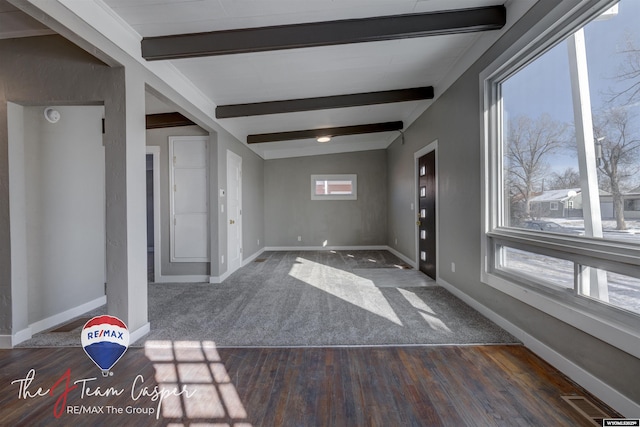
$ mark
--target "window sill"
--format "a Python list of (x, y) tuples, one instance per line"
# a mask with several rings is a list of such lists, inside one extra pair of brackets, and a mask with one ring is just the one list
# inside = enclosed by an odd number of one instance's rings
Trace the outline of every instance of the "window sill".
[[(482, 282), (508, 295), (636, 357), (640, 358), (640, 316), (589, 298), (573, 294), (570, 290), (559, 288), (555, 289), (503, 271), (490, 271), (491, 263), (487, 261), (482, 273)], [(609, 258), (626, 258), (627, 254), (617, 254), (621, 247), (616, 244), (615, 251), (601, 253), (603, 257), (594, 262), (590, 255), (598, 253), (609, 246), (607, 242), (579, 241), (584, 239), (551, 236), (542, 236), (526, 231), (498, 230), (486, 235), (495, 242), (507, 242), (510, 247), (525, 249), (535, 248), (551, 256), (558, 256), (578, 262), (590, 259), (592, 264), (620, 265), (605, 260)], [(630, 267), (636, 277), (639, 273), (637, 267)], [(573, 252), (583, 251), (581, 254), (564, 252), (570, 248)], [(633, 262), (637, 265), (638, 259), (634, 257)], [(627, 268), (618, 268), (619, 271)], [(562, 247), (562, 252), (557, 251)]]

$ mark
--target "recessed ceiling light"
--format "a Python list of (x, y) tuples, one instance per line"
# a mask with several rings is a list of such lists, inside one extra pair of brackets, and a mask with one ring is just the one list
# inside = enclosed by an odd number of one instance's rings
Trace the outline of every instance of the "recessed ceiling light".
[(332, 139), (331, 138), (330, 136), (322, 136), (317, 138), (317, 142), (324, 143), (328, 142)]

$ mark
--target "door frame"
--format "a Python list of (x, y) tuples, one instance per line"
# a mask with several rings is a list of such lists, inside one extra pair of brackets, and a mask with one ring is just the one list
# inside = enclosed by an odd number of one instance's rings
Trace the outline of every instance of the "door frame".
[(415, 242), (415, 269), (420, 270), (419, 247), (419, 231), (417, 223), (417, 217), (415, 213), (419, 211), (419, 182), (418, 178), (419, 168), (418, 162), (421, 157), (431, 152), (435, 152), (435, 177), (436, 221), (436, 281), (440, 280), (440, 263), (439, 250), (440, 246), (439, 242), (440, 238), (439, 216), (439, 187), (438, 144), (438, 140), (436, 139), (421, 149), (414, 153), (414, 204), (413, 231)]
[(160, 222), (161, 218), (160, 197), (160, 154), (161, 150), (159, 146), (146, 146), (146, 155), (153, 155), (153, 205), (154, 227), (154, 279), (156, 283), (161, 281), (162, 276), (161, 271), (161, 238), (160, 234), (161, 226)]
[[(229, 275), (241, 267), (243, 263), (243, 256), (242, 243), (243, 235), (242, 208), (243, 210), (242, 201), (242, 157), (232, 151), (227, 149), (226, 170), (226, 181), (227, 207), (226, 211), (227, 245), (227, 270), (226, 274)], [(239, 205), (240, 215), (236, 222), (238, 230), (238, 243), (240, 250), (240, 261), (237, 266), (233, 266), (230, 264), (231, 256), (231, 246), (229, 245), (230, 233), (229, 234), (230, 227), (229, 220), (230, 210), (229, 195), (230, 197), (229, 186), (230, 160), (233, 160), (239, 162), (240, 174), (238, 185), (238, 192), (240, 207)]]

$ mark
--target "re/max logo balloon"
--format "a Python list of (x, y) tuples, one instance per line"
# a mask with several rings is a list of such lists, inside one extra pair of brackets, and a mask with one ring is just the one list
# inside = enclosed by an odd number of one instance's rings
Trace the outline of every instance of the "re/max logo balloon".
[(124, 332), (112, 330), (106, 330), (102, 330), (90, 332), (87, 332), (87, 339), (94, 339), (107, 337), (111, 337), (119, 339), (124, 340)]
[(130, 337), (126, 324), (116, 317), (107, 315), (101, 315), (93, 318), (88, 321), (83, 328), (81, 334), (81, 342), (87, 356), (101, 369), (104, 376), (111, 375), (110, 370), (119, 359), (123, 356), (129, 345)]

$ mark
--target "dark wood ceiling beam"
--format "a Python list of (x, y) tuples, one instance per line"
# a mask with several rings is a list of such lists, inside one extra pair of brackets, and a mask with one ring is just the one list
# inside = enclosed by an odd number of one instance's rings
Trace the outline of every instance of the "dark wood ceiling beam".
[(432, 86), (416, 88), (384, 91), (332, 96), (253, 103), (225, 105), (216, 107), (216, 119), (252, 116), (329, 109), (411, 101), (429, 99), (434, 99), (434, 90)]
[(298, 24), (186, 34), (142, 38), (142, 57), (148, 60), (174, 59), (233, 54), (356, 43), (483, 31), (500, 29), (506, 24), (506, 10), (504, 6), (491, 6), (478, 8), (426, 13), (389, 16)]
[(175, 127), (195, 125), (196, 124), (181, 114), (176, 112), (171, 113), (150, 114), (146, 115), (146, 129), (158, 129), (162, 128)]
[(385, 132), (400, 130), (403, 128), (403, 121), (396, 121), (394, 122), (389, 122), (350, 126), (303, 130), (262, 134), (258, 134), (248, 135), (247, 140), (247, 144), (260, 143), (283, 141), (305, 139), (314, 139), (323, 136), (328, 136), (332, 137), (350, 135)]

